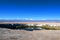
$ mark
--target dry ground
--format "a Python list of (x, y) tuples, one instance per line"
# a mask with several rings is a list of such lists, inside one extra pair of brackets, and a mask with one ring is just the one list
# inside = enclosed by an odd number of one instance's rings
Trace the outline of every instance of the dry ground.
[(36, 30), (32, 31), (20, 30), (14, 30), (2, 28), (0, 28), (0, 40), (60, 40), (60, 30)]

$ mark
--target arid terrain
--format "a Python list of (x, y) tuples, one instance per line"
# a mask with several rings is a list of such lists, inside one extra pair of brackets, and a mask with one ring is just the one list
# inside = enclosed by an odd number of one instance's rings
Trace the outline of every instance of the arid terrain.
[(17, 24), (15, 23), (20, 24), (52, 24), (50, 23), (55, 24), (60, 24), (60, 22), (0, 22), (0, 24)]
[(3, 28), (0, 28), (0, 40), (60, 40), (60, 30), (35, 30), (31, 31), (21, 30), (15, 30)]

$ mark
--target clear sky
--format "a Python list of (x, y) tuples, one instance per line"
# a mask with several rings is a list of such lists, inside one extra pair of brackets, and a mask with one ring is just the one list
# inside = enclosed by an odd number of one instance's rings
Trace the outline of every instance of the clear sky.
[(60, 1), (58, 0), (0, 0), (0, 19), (7, 19), (5, 18), (10, 19), (14, 19), (18, 18), (23, 19), (33, 19), (37, 20), (42, 19), (60, 19)]

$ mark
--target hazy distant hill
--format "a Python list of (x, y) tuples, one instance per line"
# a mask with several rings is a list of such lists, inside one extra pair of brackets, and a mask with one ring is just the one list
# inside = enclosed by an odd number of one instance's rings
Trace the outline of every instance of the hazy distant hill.
[(60, 22), (60, 20), (0, 20), (0, 22)]

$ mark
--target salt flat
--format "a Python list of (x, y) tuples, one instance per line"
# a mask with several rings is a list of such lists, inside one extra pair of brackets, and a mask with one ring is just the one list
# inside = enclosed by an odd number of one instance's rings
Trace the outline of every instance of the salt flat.
[(43, 25), (47, 24), (48, 25), (52, 25), (55, 26), (53, 25), (60, 26), (60, 22), (0, 22), (0, 24), (34, 24)]
[(13, 30), (4, 28), (0, 28), (0, 40), (60, 40), (60, 30), (36, 30), (32, 31), (20, 30)]

